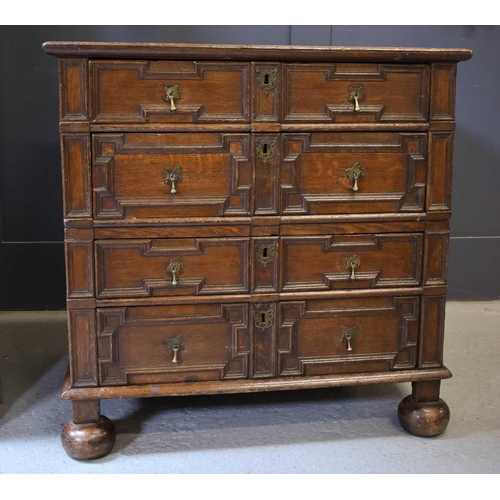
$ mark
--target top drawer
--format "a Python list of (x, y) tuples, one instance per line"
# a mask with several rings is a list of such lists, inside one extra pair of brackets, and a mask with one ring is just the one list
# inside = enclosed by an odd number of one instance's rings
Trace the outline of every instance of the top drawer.
[(98, 123), (146, 123), (249, 122), (249, 63), (179, 61), (90, 61), (91, 84), (91, 107), (92, 121)]
[(428, 120), (429, 86), (429, 67), (425, 65), (373, 64), (284, 64), (283, 69), (283, 122), (335, 122), (339, 123), (386, 122), (424, 122)]

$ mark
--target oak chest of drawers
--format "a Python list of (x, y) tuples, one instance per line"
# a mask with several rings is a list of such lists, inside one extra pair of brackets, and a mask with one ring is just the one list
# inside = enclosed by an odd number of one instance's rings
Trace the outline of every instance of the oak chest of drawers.
[(70, 366), (62, 397), (72, 401), (73, 419), (63, 428), (63, 446), (74, 459), (96, 458), (110, 452), (114, 441), (114, 424), (100, 413), (99, 399), (265, 391), (390, 382), (413, 382), (413, 392), (399, 406), (400, 423), (408, 431), (425, 437), (441, 434), (449, 421), (449, 409), (439, 397), (440, 381), (452, 375), (442, 364), (451, 189), (456, 65), (473, 54), (467, 49), (430, 49), (240, 46), (47, 42), (43, 50), (59, 58), (60, 92), (60, 125), (63, 172)]

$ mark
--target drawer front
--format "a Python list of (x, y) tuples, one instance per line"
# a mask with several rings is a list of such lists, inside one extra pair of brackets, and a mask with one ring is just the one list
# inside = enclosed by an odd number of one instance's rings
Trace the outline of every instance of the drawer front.
[(324, 291), (338, 289), (363, 289), (421, 285), (423, 235), (414, 233), (337, 235), (290, 237), (282, 237), (282, 291), (290, 292), (309, 291)]
[(419, 317), (419, 297), (379, 297), (375, 298), (336, 299), (284, 302), (280, 304), (279, 361), (279, 372), (280, 376), (317, 375), (409, 369), (416, 367)]
[(311, 133), (283, 135), (283, 157), (281, 169), (281, 201), (283, 214), (332, 214), (418, 212), (424, 210), (427, 165), (426, 158), (427, 138), (425, 134), (359, 132), (361, 133)]
[(91, 98), (92, 120), (98, 123), (166, 123), (249, 122), (249, 106), (250, 100), (249, 85), (250, 63), (174, 61), (91, 61)]
[(429, 96), (429, 67), (424, 65), (365, 64), (284, 64), (283, 101), (285, 122), (335, 122), (339, 123), (408, 122), (426, 122), (428, 118)]
[(249, 266), (250, 240), (246, 238), (179, 238), (177, 239), (126, 239), (97, 241), (95, 245), (97, 269), (97, 294), (98, 298), (142, 297), (250, 293)]
[(197, 217), (249, 215), (251, 210), (251, 195), (253, 175), (249, 149), (250, 136), (246, 134), (192, 133), (125, 133), (121, 134), (98, 134), (93, 136), (93, 180), (95, 216), (99, 219), (127, 218)]
[(198, 381), (247, 378), (251, 348), (247, 304), (198, 304), (193, 305), (156, 306), (98, 309), (98, 353), (100, 385), (117, 385)]

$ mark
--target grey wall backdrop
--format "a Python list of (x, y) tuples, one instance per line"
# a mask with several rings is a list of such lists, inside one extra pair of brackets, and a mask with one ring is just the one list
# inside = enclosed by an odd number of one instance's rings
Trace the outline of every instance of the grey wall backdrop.
[(61, 187), (58, 127), (57, 60), (42, 52), (41, 43), (49, 40), (272, 44), (450, 47), (465, 47), (474, 50), (473, 59), (459, 65), (457, 88), (457, 117), (452, 206), (453, 210), (449, 276), (450, 298), (467, 300), (500, 298), (500, 153), (498, 145), (500, 134), (500, 28), (484, 26), (128, 26), (79, 26), (3, 27), (0, 32), (0, 309), (56, 309), (65, 307), (65, 293)]

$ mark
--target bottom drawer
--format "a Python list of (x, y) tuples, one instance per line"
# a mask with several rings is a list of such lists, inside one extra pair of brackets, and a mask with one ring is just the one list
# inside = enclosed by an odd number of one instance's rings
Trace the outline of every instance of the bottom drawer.
[[(153, 384), (283, 376), (308, 376), (410, 369), (415, 368), (417, 363), (420, 300), (418, 296), (403, 297), (381, 296), (382, 297), (316, 299), (268, 304), (262, 310), (262, 305), (209, 303), (205, 304), (140, 306), (98, 309), (98, 354), (100, 385)], [(267, 318), (271, 320), (269, 326), (258, 324), (259, 312), (267, 308), (275, 312)], [(276, 327), (277, 332), (277, 347), (273, 340)], [(253, 365), (257, 367), (254, 374), (250, 373)]]
[(280, 376), (315, 375), (409, 369), (416, 367), (420, 301), (420, 297), (378, 297), (372, 298), (329, 299), (282, 302), (280, 306), (279, 354), (278, 371)]
[(202, 381), (243, 378), (248, 378), (249, 361), (251, 346), (248, 319), (248, 304), (199, 304), (193, 305), (146, 306), (98, 309), (98, 352), (100, 385), (115, 385)]

